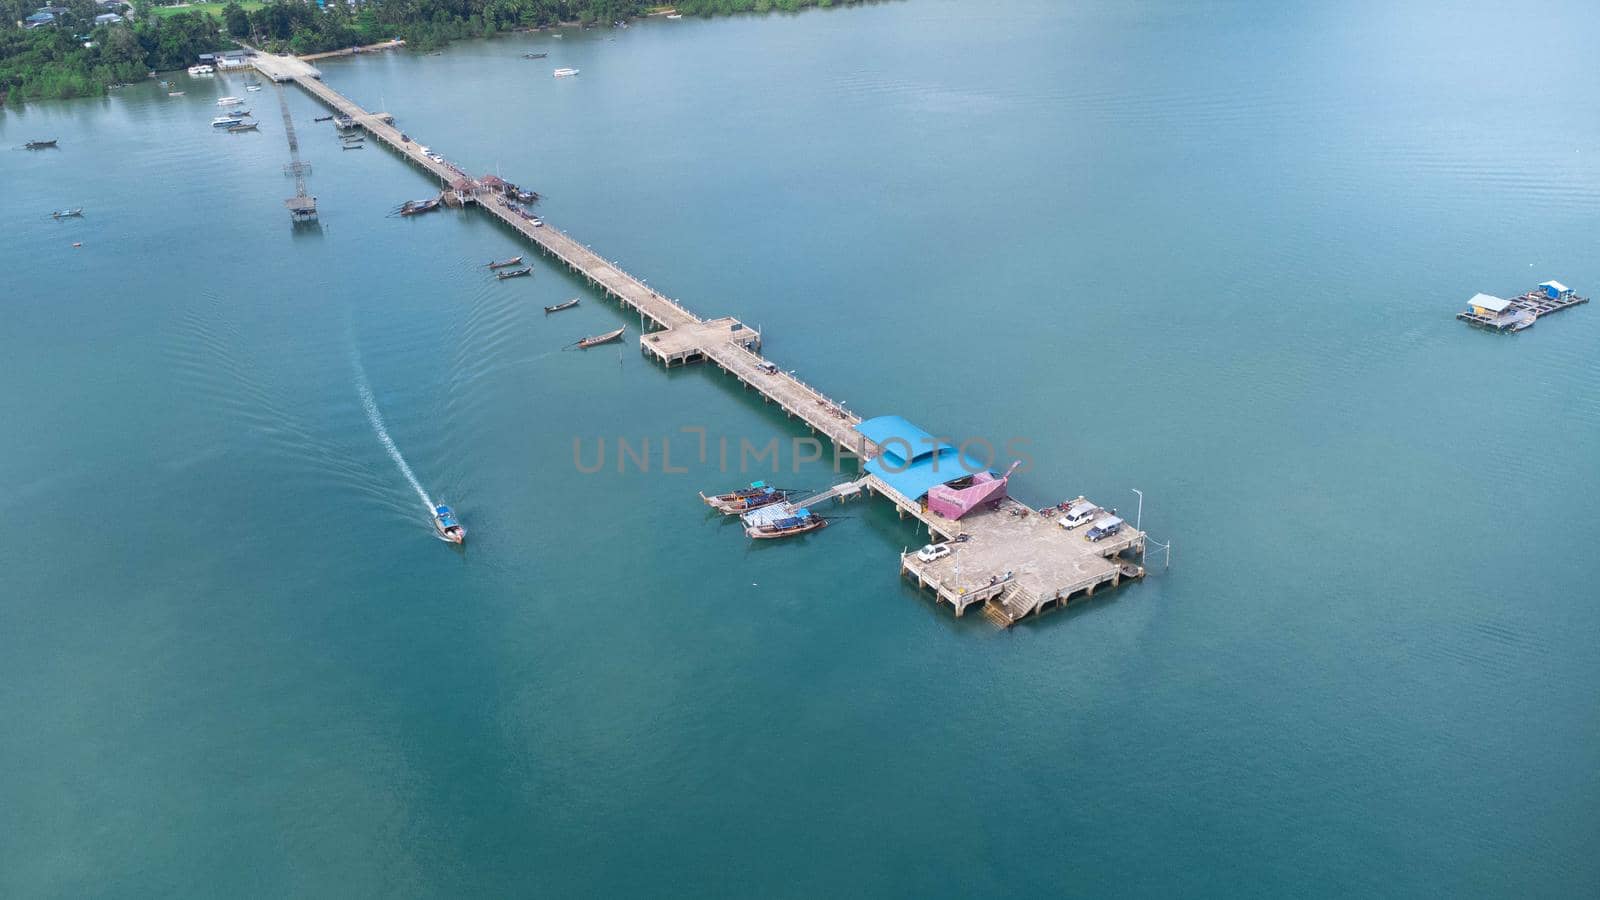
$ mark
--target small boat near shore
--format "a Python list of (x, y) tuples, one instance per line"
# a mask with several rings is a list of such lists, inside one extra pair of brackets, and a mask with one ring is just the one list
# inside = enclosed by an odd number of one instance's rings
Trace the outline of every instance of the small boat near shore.
[(465, 530), (451, 509), (446, 505), (437, 505), (432, 514), (432, 520), (435, 528), (441, 538), (452, 543), (459, 544), (464, 543)]
[(756, 481), (747, 487), (719, 495), (709, 496), (699, 493), (703, 502), (726, 515), (736, 515), (775, 504), (787, 500), (791, 492), (785, 489), (779, 489), (769, 486), (763, 481)]
[[(437, 198), (421, 201), (407, 201), (395, 211), (400, 216), (411, 216), (432, 211), (441, 207), (441, 201)], [(349, 145), (344, 149), (352, 149)]]
[(324, 116), (314, 117), (314, 122), (323, 122), (332, 121), (334, 117), (333, 115), (328, 115)]
[(58, 139), (52, 139), (48, 140), (30, 140), (25, 143), (25, 149), (31, 150), (48, 149), (57, 147)]
[(498, 261), (492, 261), (486, 265), (488, 269), (496, 269), (519, 265), (524, 259), (523, 255), (519, 255), (514, 257)]
[(239, 105), (243, 103), (244, 99), (234, 96), (225, 96), (220, 98), (216, 101), (216, 105), (221, 106)]
[(247, 84), (245, 89), (249, 92), (257, 92), (262, 90), (262, 86), (258, 83), (253, 84)]
[(78, 217), (83, 217), (83, 208), (68, 208), (70, 209), (57, 210), (52, 212), (52, 218), (58, 219)]
[(213, 66), (202, 64), (188, 67), (187, 73), (192, 76), (213, 75), (215, 70)]
[(258, 130), (258, 123), (252, 122), (245, 123), (241, 122), (232, 126), (227, 129), (227, 133), (238, 133), (249, 132)]
[(806, 508), (795, 510), (794, 515), (778, 519), (768, 523), (751, 524), (746, 526), (746, 534), (753, 539), (773, 539), (797, 535), (819, 530), (829, 524), (827, 519), (812, 513)]
[(591, 347), (619, 340), (625, 332), (626, 325), (613, 331), (598, 335), (584, 338), (577, 342), (577, 347), (581, 349), (587, 349)]
[(240, 120), (239, 117), (225, 115), (216, 117), (211, 122), (212, 127), (217, 128), (226, 128), (239, 124)]
[(544, 307), (544, 312), (547, 314), (572, 308), (579, 304), (579, 297), (575, 297), (558, 304)]
[(517, 269), (495, 272), (497, 279), (503, 280), (532, 275), (532, 270), (530, 266)]

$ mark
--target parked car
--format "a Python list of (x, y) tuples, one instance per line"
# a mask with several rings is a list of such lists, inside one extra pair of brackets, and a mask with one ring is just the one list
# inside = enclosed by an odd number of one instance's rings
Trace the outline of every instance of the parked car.
[(1084, 535), (1086, 540), (1097, 541), (1120, 532), (1124, 524), (1123, 520), (1115, 516), (1111, 516), (1095, 521)]
[(951, 555), (952, 551), (947, 543), (927, 544), (917, 552), (918, 559), (923, 562), (932, 562)]
[(1069, 503), (1064, 514), (1056, 521), (1064, 528), (1070, 530), (1089, 522), (1103, 510), (1091, 501), (1080, 499)]

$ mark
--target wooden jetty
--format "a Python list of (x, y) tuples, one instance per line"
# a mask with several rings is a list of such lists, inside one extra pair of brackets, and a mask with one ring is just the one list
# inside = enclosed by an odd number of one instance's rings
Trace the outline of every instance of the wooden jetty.
[[(835, 445), (836, 459), (849, 454), (863, 464), (877, 456), (880, 448), (857, 428), (864, 420), (837, 401), (761, 356), (762, 334), (735, 318), (702, 318), (560, 230), (527, 213), (518, 204), (449, 161), (429, 157), (414, 139), (395, 128), (392, 115), (367, 111), (321, 81), (319, 72), (299, 59), (257, 53), (251, 63), (274, 82), (294, 82), (352, 124), (438, 180), (463, 206), (475, 205), (525, 237), (532, 244), (641, 318), (640, 352), (667, 367), (709, 361)], [(1147, 536), (1131, 526), (1106, 541), (1091, 542), (1011, 498), (956, 519), (945, 519), (917, 497), (906, 497), (884, 478), (871, 473), (785, 509), (866, 492), (890, 500), (902, 516), (915, 517), (935, 539), (949, 540), (966, 535), (949, 556), (927, 563), (912, 553), (901, 554), (900, 571), (960, 615), (980, 602), (987, 617), (1003, 627), (1145, 574), (1144, 567), (1127, 557), (1143, 554)]]

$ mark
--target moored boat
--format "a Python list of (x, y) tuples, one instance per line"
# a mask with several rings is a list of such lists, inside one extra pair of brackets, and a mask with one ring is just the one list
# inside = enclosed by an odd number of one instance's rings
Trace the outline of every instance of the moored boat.
[(577, 342), (577, 346), (581, 349), (584, 349), (618, 340), (621, 338), (625, 331), (625, 326), (612, 331), (599, 335), (584, 338)]
[(335, 117), (332, 115), (328, 115), (324, 116), (314, 117), (314, 122), (323, 122), (330, 121)]
[(765, 507), (787, 500), (790, 495), (788, 490), (771, 487), (763, 481), (755, 481), (749, 487), (714, 496), (700, 495), (701, 499), (708, 505), (727, 515), (734, 515)]
[(432, 520), (435, 528), (442, 539), (453, 543), (460, 544), (464, 542), (465, 530), (448, 505), (436, 505), (432, 515)]
[(523, 55), (523, 58), (532, 60), (533, 59), (542, 59), (547, 57), (549, 53), (541, 52), (539, 53), (527, 53)]
[(250, 92), (257, 92), (263, 89), (260, 84), (246, 84), (246, 90)]
[(575, 297), (558, 304), (543, 307), (546, 314), (568, 309), (576, 306), (579, 302), (579, 297)]
[(524, 267), (518, 269), (496, 272), (496, 277), (502, 280), (532, 275), (532, 271), (531, 267)]
[(487, 264), (487, 268), (496, 269), (519, 265), (523, 260), (523, 256), (519, 255), (514, 257), (498, 261), (493, 261)]
[(243, 99), (235, 96), (225, 96), (220, 98), (216, 101), (216, 105), (221, 106), (238, 105), (244, 103)]
[(214, 74), (214, 66), (202, 64), (188, 67), (187, 73), (192, 76), (209, 75)]
[(216, 127), (220, 128), (231, 127), (239, 123), (240, 119), (237, 117), (225, 115), (216, 117), (211, 122), (212, 127)]
[(58, 139), (51, 139), (49, 140), (30, 140), (25, 143), (25, 148), (29, 150), (33, 150), (53, 148), (57, 146)]
[(254, 131), (258, 130), (258, 123), (252, 122), (241, 122), (232, 126), (226, 130), (230, 133), (240, 133)]
[[(423, 201), (406, 201), (396, 212), (401, 216), (410, 216), (432, 211), (440, 207), (441, 201), (437, 198)], [(344, 149), (350, 149), (349, 145)]]
[(791, 536), (819, 530), (827, 525), (827, 519), (812, 513), (806, 508), (796, 510), (792, 516), (785, 517), (766, 523), (751, 524), (746, 526), (746, 534), (753, 539), (771, 539)]

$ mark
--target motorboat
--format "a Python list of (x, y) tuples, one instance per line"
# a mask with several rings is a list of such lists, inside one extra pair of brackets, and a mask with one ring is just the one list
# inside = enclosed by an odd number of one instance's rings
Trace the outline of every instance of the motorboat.
[(553, 76), (557, 78), (576, 76), (580, 70), (576, 68), (561, 67), (554, 70)]
[(451, 509), (446, 505), (438, 505), (433, 509), (432, 520), (435, 528), (441, 538), (452, 543), (459, 544), (464, 544), (465, 530)]

